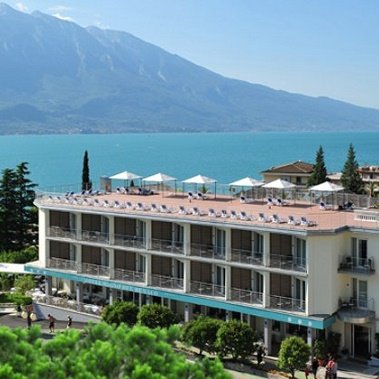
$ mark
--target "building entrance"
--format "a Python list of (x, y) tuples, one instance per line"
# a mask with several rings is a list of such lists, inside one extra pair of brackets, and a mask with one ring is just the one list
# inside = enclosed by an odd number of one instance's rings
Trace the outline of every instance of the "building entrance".
[(353, 341), (354, 351), (354, 356), (357, 357), (363, 357), (366, 359), (370, 354), (370, 329), (366, 327), (358, 325), (353, 325), (353, 332), (354, 337)]

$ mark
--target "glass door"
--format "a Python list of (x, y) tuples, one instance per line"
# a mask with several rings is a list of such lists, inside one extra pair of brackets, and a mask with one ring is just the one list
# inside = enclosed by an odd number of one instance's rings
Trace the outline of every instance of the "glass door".
[(215, 251), (218, 256), (225, 257), (225, 232), (224, 230), (216, 229), (215, 240)]
[(216, 286), (217, 284), (216, 292), (217, 292), (223, 295), (225, 294), (225, 268), (220, 266), (216, 266)]
[(367, 281), (359, 280), (354, 278), (353, 281), (353, 303), (358, 307), (363, 308), (367, 308), (368, 306), (368, 298)]

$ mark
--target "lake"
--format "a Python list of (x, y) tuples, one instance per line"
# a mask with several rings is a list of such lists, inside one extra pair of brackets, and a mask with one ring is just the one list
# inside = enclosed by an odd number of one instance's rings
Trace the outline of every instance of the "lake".
[(97, 182), (100, 176), (109, 176), (121, 171), (130, 171), (145, 177), (161, 171), (180, 180), (199, 174), (205, 175), (215, 179), (220, 183), (228, 183), (246, 176), (261, 178), (260, 172), (273, 166), (299, 160), (313, 163), (318, 146), (323, 146), (328, 172), (341, 171), (345, 161), (349, 144), (353, 143), (359, 164), (379, 165), (379, 132), (333, 133), (289, 133), (251, 132), (253, 133), (167, 134), (162, 133), (152, 134), (68, 135), (16, 136), (0, 136), (0, 169), (13, 168), (22, 161), (29, 162), (32, 180), (42, 188), (59, 185), (73, 185), (81, 183), (82, 164), (84, 151), (88, 150), (90, 162), (90, 173), (92, 181)]

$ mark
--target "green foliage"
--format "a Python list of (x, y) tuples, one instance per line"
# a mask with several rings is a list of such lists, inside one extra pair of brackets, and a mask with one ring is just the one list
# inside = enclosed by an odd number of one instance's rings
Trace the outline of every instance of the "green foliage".
[(140, 310), (137, 318), (140, 324), (146, 326), (150, 328), (167, 328), (172, 325), (178, 323), (177, 315), (167, 307), (159, 304), (149, 304), (143, 306)]
[(317, 358), (324, 359), (324, 361), (327, 357), (328, 350), (327, 352), (327, 350), (325, 341), (321, 340), (315, 340), (312, 348), (313, 352), (313, 355)]
[(27, 305), (32, 304), (32, 298), (28, 296), (24, 296), (24, 295), (17, 293), (3, 293), (1, 294), (0, 295), (0, 303), (14, 303), (18, 305), (24, 306)]
[(341, 179), (341, 183), (345, 189), (345, 191), (353, 193), (360, 194), (364, 193), (364, 184), (362, 179), (358, 171), (359, 165), (356, 159), (354, 147), (350, 143), (347, 155), (347, 159), (344, 165), (342, 172)]
[(37, 226), (37, 214), (36, 209), (33, 203), (35, 195), (34, 189), (35, 185), (28, 178), (29, 173), (26, 162), (22, 162), (13, 170), (8, 168), (3, 170), (0, 182), (0, 251), (17, 251), (29, 246), (35, 242)]
[(248, 324), (240, 322), (236, 320), (233, 320), (222, 323), (217, 333), (217, 338), (216, 345), (218, 352), (221, 357), (228, 355), (231, 355), (234, 360), (240, 358), (245, 359), (255, 351), (255, 346), (256, 338), (255, 333)]
[(53, 339), (43, 344), (41, 342), (39, 328), (34, 326), (29, 330), (23, 329), (11, 330), (5, 327), (0, 327), (0, 378), (55, 378), (59, 379), (74, 378), (82, 379), (105, 378), (136, 378), (170, 379), (183, 378), (206, 379), (210, 378), (223, 379), (231, 378), (224, 370), (219, 360), (212, 361), (207, 359), (192, 363), (186, 361), (185, 356), (174, 352), (168, 340), (168, 330), (164, 329), (151, 330), (142, 326), (136, 326), (131, 329), (124, 324), (117, 327), (103, 323), (88, 327), (84, 333), (71, 329), (59, 334)]
[(86, 149), (84, 155), (83, 159), (82, 178), (82, 190), (90, 190), (92, 187), (92, 183), (90, 179), (89, 159), (87, 150)]
[(301, 370), (305, 368), (310, 354), (310, 347), (306, 344), (302, 338), (295, 336), (286, 338), (282, 341), (279, 353), (278, 362), (278, 367), (281, 369), (288, 370), (293, 378), (295, 378), (295, 370)]
[(131, 302), (118, 301), (111, 305), (107, 305), (103, 310), (101, 316), (103, 320), (109, 324), (114, 324), (118, 325), (122, 323), (126, 323), (127, 325), (132, 326), (137, 323), (137, 315), (139, 310), (137, 305)]
[(323, 148), (320, 146), (316, 154), (316, 156), (314, 168), (312, 173), (308, 180), (308, 186), (312, 186), (317, 185), (326, 181), (327, 174), (327, 170), (325, 165)]
[(26, 275), (20, 274), (15, 280), (15, 281), (14, 285), (18, 294), (26, 295), (25, 294), (26, 292), (34, 288), (35, 288), (35, 280), (32, 275)]
[(223, 322), (223, 321), (205, 316), (201, 316), (196, 319), (186, 323), (183, 329), (182, 340), (187, 344), (195, 347), (200, 350), (200, 355), (204, 351), (211, 354), (216, 351), (216, 347), (217, 333)]
[(0, 252), (0, 262), (7, 263), (25, 263), (39, 259), (38, 258), (38, 250), (35, 246), (31, 246), (26, 248), (19, 251), (6, 251)]

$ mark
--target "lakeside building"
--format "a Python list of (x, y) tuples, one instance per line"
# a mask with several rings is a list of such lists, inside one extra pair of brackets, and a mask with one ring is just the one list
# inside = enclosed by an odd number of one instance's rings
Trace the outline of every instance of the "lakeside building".
[[(46, 277), (45, 294), (35, 302), (48, 303), (58, 308), (63, 306), (77, 309), (78, 315), (84, 310), (98, 312), (99, 306), (120, 299), (133, 301), (140, 305), (156, 302), (169, 306), (186, 322), (200, 313), (228, 319), (235, 318), (248, 322), (261, 336), (269, 352), (275, 353), (279, 343), (286, 335), (298, 333), (309, 343), (331, 331), (341, 333), (341, 347), (347, 348), (351, 356), (367, 356), (375, 351), (375, 335), (379, 330), (376, 317), (379, 311), (379, 276), (375, 269), (379, 258), (379, 211), (372, 209), (353, 209), (322, 208), (309, 197), (303, 200), (293, 197), (280, 205), (269, 204), (263, 199), (245, 199), (216, 194), (189, 198), (182, 193), (172, 192), (165, 186), (163, 192), (142, 196), (133, 191), (112, 191), (108, 181), (104, 187), (109, 191), (91, 195), (38, 193), (35, 201), (39, 214), (39, 260), (25, 265), (25, 271)], [(69, 294), (70, 301), (53, 297), (53, 287)]]

